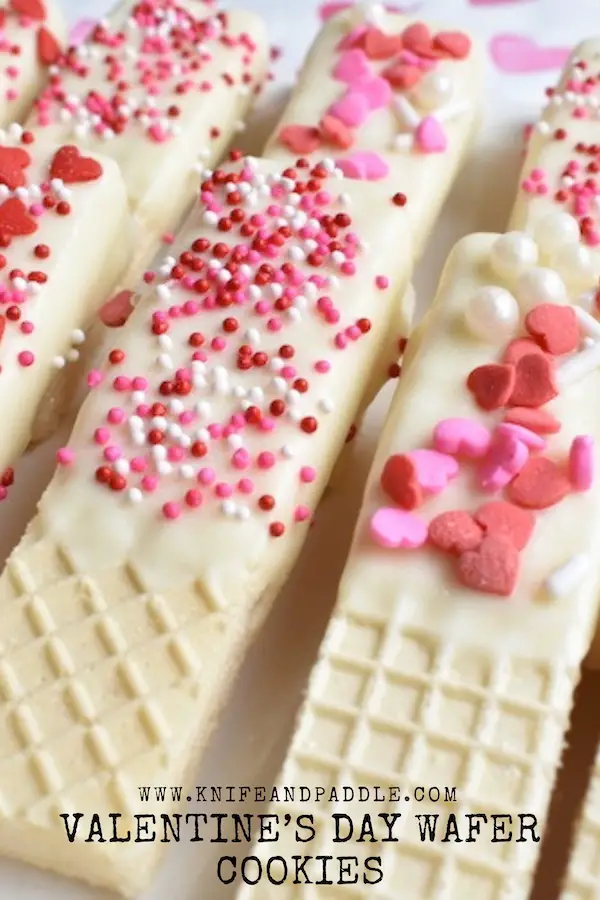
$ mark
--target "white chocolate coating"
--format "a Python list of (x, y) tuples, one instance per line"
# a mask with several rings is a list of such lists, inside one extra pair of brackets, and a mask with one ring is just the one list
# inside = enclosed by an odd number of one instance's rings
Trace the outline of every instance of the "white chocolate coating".
[[(135, 257), (131, 266), (131, 279), (137, 279), (158, 248), (161, 236), (176, 229), (198, 190), (201, 169), (216, 162), (245, 116), (267, 69), (268, 43), (262, 19), (242, 10), (228, 12), (225, 27), (217, 16), (218, 10), (202, 0), (167, 1), (162, 25), (146, 25), (130, 17), (137, 4), (130, 2), (118, 8), (111, 21), (111, 34), (124, 28), (125, 40), (115, 48), (93, 35), (71, 54), (68, 62), (59, 66), (60, 88), (68, 98), (67, 103), (50, 87), (41, 95), (27, 123), (44, 141), (76, 143), (81, 148), (112, 157), (120, 167), (139, 229)], [(181, 52), (173, 49), (174, 40), (170, 30), (176, 24), (190, 32)], [(108, 104), (100, 114), (92, 112), (89, 93), (95, 92)], [(141, 63), (158, 76), (146, 84), (140, 74)], [(117, 59), (112, 69), (104, 62), (107, 52)], [(118, 94), (119, 79), (128, 83), (130, 88)], [(210, 23), (210, 31), (204, 36), (204, 20)], [(160, 52), (155, 48), (158, 40), (165, 42)], [(170, 107), (178, 107), (175, 117), (169, 115)], [(181, 84), (188, 85), (182, 94), (178, 91)], [(160, 31), (160, 37), (151, 36), (153, 31)], [(190, 69), (190, 60), (199, 67)], [(123, 120), (117, 125), (118, 112)], [(154, 138), (149, 132), (157, 128)]]
[[(495, 345), (473, 338), (463, 326), (468, 299), (485, 285), (511, 286), (495, 276), (489, 260), (495, 235), (472, 235), (459, 243), (448, 261), (434, 305), (410, 341), (404, 369), (375, 458), (333, 617), (320, 651), (280, 781), (281, 785), (400, 786), (400, 800), (379, 804), (277, 803), (271, 811), (281, 817), (314, 814), (317, 825), (316, 853), (335, 856), (341, 852), (333, 840), (332, 812), (348, 812), (359, 825), (365, 813), (402, 813), (394, 829), (395, 843), (366, 844), (367, 855), (382, 856), (383, 879), (376, 887), (361, 884), (366, 845), (349, 840), (342, 853), (359, 858), (356, 898), (397, 897), (399, 876), (408, 896), (462, 900), (471, 896), (528, 898), (539, 849), (537, 842), (518, 843), (518, 812), (536, 815), (541, 833), (560, 757), (574, 689), (596, 619), (600, 573), (596, 566), (572, 566), (568, 589), (549, 598), (544, 585), (555, 569), (578, 557), (596, 560), (600, 551), (600, 488), (597, 479), (589, 493), (576, 493), (538, 515), (533, 536), (521, 555), (521, 569), (514, 595), (508, 600), (468, 590), (457, 581), (450, 556), (430, 548), (394, 551), (376, 546), (369, 533), (369, 521), (378, 508), (392, 505), (380, 487), (381, 473), (388, 456), (430, 446), (435, 425), (449, 416), (468, 417), (489, 427), (491, 416), (478, 409), (464, 384), (470, 370), (493, 359), (507, 343), (501, 334)], [(552, 435), (548, 455), (557, 459), (568, 453), (573, 434), (585, 432), (595, 439), (595, 464), (599, 462), (600, 416), (595, 398), (600, 387), (599, 367), (566, 389), (547, 406), (563, 425), (560, 434)], [(490, 497), (476, 488), (471, 466), (437, 496), (415, 511), (428, 522), (442, 510), (475, 509)], [(457, 786), (455, 803), (429, 802), (407, 803), (416, 787)], [(491, 813), (513, 815), (511, 842), (491, 844)], [(437, 840), (421, 842), (415, 815), (439, 813)], [(465, 814), (487, 813), (480, 838), (466, 845), (468, 826)], [(456, 815), (462, 844), (441, 842), (449, 812)], [(239, 897), (272, 900), (279, 891), (264, 881)], [(288, 899), (318, 900), (319, 888), (289, 886)], [(299, 850), (284, 828), (277, 852), (286, 859)], [(254, 847), (259, 856), (273, 855), (265, 844)], [(331, 897), (344, 896), (345, 889), (333, 887)]]
[[(530, 233), (549, 250), (562, 250), (565, 244), (576, 244), (579, 231), (565, 216), (574, 217), (579, 226), (587, 219), (591, 237), (582, 241), (590, 256), (588, 265), (597, 278), (600, 274), (600, 225), (598, 180), (595, 171), (597, 154), (588, 152), (589, 148), (600, 143), (600, 41), (593, 39), (582, 42), (572, 53), (559, 82), (530, 136), (515, 204), (509, 227)], [(566, 273), (573, 281), (573, 288), (581, 288), (581, 282), (589, 281), (589, 270), (580, 275), (581, 268), (572, 266)]]
[[(481, 99), (481, 78), (482, 56), (480, 48), (474, 41), (469, 55), (465, 60), (441, 59), (434, 72), (452, 83), (452, 98), (435, 111), (419, 104), (409, 91), (395, 89), (389, 104), (371, 113), (365, 122), (356, 128), (354, 145), (346, 151), (335, 150), (329, 145), (312, 155), (316, 158), (324, 153), (342, 159), (358, 152), (369, 151), (378, 154), (390, 168), (386, 178), (392, 191), (401, 190), (408, 196), (407, 211), (414, 234), (415, 252), (419, 255), (464, 157), (478, 123)], [(266, 147), (265, 155), (275, 159), (293, 161), (301, 154), (292, 152), (282, 145), (279, 136), (283, 127), (290, 124), (317, 126), (333, 102), (343, 96), (345, 84), (333, 77), (333, 66), (342, 57), (337, 45), (357, 24), (351, 10), (331, 18), (321, 30), (304, 64), (291, 99)], [(395, 103), (410, 98), (418, 121), (429, 112), (438, 115), (449, 145), (443, 152), (428, 153), (417, 151), (413, 145), (409, 127), (394, 107)], [(413, 20), (403, 15), (384, 13), (380, 26), (386, 34), (401, 33)], [(381, 73), (393, 60), (371, 62), (373, 73)], [(394, 144), (399, 137), (404, 142), (399, 149)]]
[[(57, 201), (66, 196), (72, 212), (62, 216), (53, 211), (44, 211), (37, 221), (38, 228), (33, 234), (13, 236), (9, 247), (2, 251), (6, 260), (2, 274), (2, 291), (15, 289), (15, 282), (8, 274), (14, 269), (27, 273), (38, 271), (46, 277), (35, 295), (30, 293), (31, 285), (26, 288), (19, 323), (9, 320), (10, 307), (4, 298), (1, 310), (5, 326), (0, 345), (0, 416), (4, 424), (0, 438), (0, 471), (12, 464), (28, 443), (41, 404), (58, 371), (57, 367), (79, 339), (78, 330), (86, 326), (125, 269), (132, 248), (133, 232), (125, 189), (116, 164), (112, 160), (99, 157), (102, 173), (99, 179), (84, 183), (74, 183), (49, 194)], [(23, 145), (3, 133), (0, 137), (0, 148), (19, 147), (30, 155), (31, 161), (24, 171), (25, 187), (30, 191), (28, 204), (43, 193), (34, 195), (35, 187), (49, 181), (50, 165), (57, 150), (35, 144)], [(34, 251), (37, 245), (46, 245), (51, 252), (48, 258), (37, 258)], [(33, 354), (33, 364), (25, 365), (18, 360), (23, 353)], [(3, 184), (3, 203), (10, 192)], [(22, 327), (32, 328), (31, 332), (23, 333)]]
[[(67, 29), (58, 4), (52, 0), (41, 0), (46, 13), (44, 20), (33, 20), (19, 15), (4, 7), (4, 19), (1, 29), (3, 45), (0, 54), (3, 64), (3, 72), (0, 81), (0, 127), (4, 127), (15, 121), (21, 122), (29, 112), (34, 99), (47, 80), (48, 67), (40, 61), (38, 45), (40, 27), (50, 32), (63, 48), (66, 41)], [(7, 47), (18, 46), (20, 51), (18, 56), (12, 55)], [(7, 68), (12, 69), (10, 77)]]
[[(333, 195), (322, 214), (349, 213), (355, 233), (371, 248), (355, 254), (356, 274), (330, 283), (326, 293), (341, 312), (340, 326), (328, 327), (315, 311), (313, 296), (273, 334), (248, 303), (172, 319), (168, 345), (149, 329), (148, 315), (198, 296), (166, 278), (143, 297), (116, 342), (126, 356), (121, 367), (107, 367), (107, 376), (84, 403), (69, 444), (76, 457), (72, 465), (59, 470), (39, 505), (39, 512), (0, 579), (0, 681), (3, 699), (0, 705), (0, 768), (11, 784), (0, 809), (0, 851), (132, 895), (148, 884), (164, 844), (69, 844), (53, 809), (136, 812), (138, 782), (179, 784), (205, 742), (247, 644), (293, 565), (309, 524), (293, 521), (296, 504), (316, 505), (360, 405), (372, 371), (398, 317), (397, 299), (406, 289), (412, 261), (405, 211), (390, 203), (385, 186), (343, 185), (351, 202), (343, 208), (337, 200), (341, 182), (331, 176), (323, 186)], [(211, 487), (202, 488), (205, 503), (198, 509), (186, 508), (179, 519), (166, 522), (160, 507), (196, 483), (177, 470), (161, 475), (157, 488), (138, 501), (138, 479), (128, 476), (127, 491), (115, 492), (96, 482), (95, 472), (102, 449), (92, 437), (99, 426), (107, 427), (126, 454), (153, 455), (120, 428), (106, 423), (109, 408), (130, 406), (129, 395), (112, 390), (114, 375), (147, 375), (146, 401), (162, 399), (155, 386), (173, 372), (162, 368), (157, 356), (169, 354), (175, 369), (189, 364), (189, 333), (196, 328), (210, 338), (223, 334), (219, 323), (235, 314), (240, 326), (225, 351), (212, 353), (191, 394), (180, 397), (186, 405), (208, 403), (212, 421), (221, 421), (246, 409), (237, 391), (212, 389), (224, 380), (219, 361), (228, 367), (230, 386), (262, 388), (266, 410), (278, 393), (268, 366), (244, 371), (235, 366), (235, 347), (245, 341), (275, 357), (282, 343), (294, 346), (293, 366), (311, 385), (296, 401), (304, 415), (314, 414), (320, 422), (315, 434), (303, 434), (294, 418), (282, 415), (271, 437), (249, 428), (241, 431), (242, 442), (251, 453), (252, 466), (236, 475), (231, 464), (232, 447), (215, 439), (205, 460), (185, 461), (186, 466), (213, 465), (220, 481), (248, 475), (257, 485), (251, 495), (233, 494), (236, 507), (247, 506), (248, 518), (229, 517)], [(238, 243), (238, 233), (224, 234), (208, 223), (201, 209), (193, 212), (174, 249), (175, 256), (200, 237)], [(343, 350), (335, 348), (334, 333), (367, 314), (372, 328)], [(37, 723), (48, 738), (34, 748), (31, 728), (19, 739), (13, 725), (15, 714)], [(278, 454), (275, 468), (262, 472), (255, 461), (258, 449), (285, 447), (292, 452)], [(339, 265), (330, 261), (316, 268), (297, 261), (303, 275), (334, 276)], [(256, 188), (279, 170), (275, 163), (257, 163)], [(268, 491), (278, 502), (272, 515), (258, 509), (257, 498)], [(274, 517), (286, 523), (286, 533), (276, 540), (268, 531)], [(315, 359), (331, 360), (331, 369), (321, 374), (311, 369)], [(376, 289), (373, 278), (387, 272), (389, 288)], [(299, 468), (314, 467), (314, 480), (301, 482)], [(56, 719), (58, 699), (66, 690), (70, 698)], [(22, 624), (32, 614), (37, 640)], [(251, 193), (257, 212), (269, 201)], [(261, 299), (273, 301), (272, 290), (265, 286)], [(286, 250), (303, 245), (295, 235)], [(162, 802), (156, 812), (168, 812), (171, 804)], [(271, 261), (277, 266), (290, 257), (286, 254)], [(24, 776), (29, 765), (38, 781)], [(298, 210), (285, 213), (296, 223)]]

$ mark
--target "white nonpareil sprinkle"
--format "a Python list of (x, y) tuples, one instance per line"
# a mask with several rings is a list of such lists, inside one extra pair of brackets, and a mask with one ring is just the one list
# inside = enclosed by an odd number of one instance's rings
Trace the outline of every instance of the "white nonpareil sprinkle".
[(51, 364), (53, 368), (60, 369), (64, 368), (67, 362), (65, 358), (60, 356), (55, 356), (52, 360)]
[(286, 459), (291, 459), (295, 456), (292, 446), (288, 444), (286, 444), (281, 447), (281, 455)]
[(82, 345), (85, 341), (85, 332), (80, 329), (75, 329), (71, 334), (71, 340), (74, 345)]
[(567, 596), (576, 588), (580, 586), (590, 569), (590, 558), (585, 554), (576, 554), (563, 565), (554, 571), (547, 579), (545, 583), (546, 588), (551, 595), (556, 598), (562, 598)]
[(137, 488), (131, 488), (128, 493), (129, 500), (133, 503), (136, 504), (140, 503), (143, 499), (143, 495), (141, 490)]

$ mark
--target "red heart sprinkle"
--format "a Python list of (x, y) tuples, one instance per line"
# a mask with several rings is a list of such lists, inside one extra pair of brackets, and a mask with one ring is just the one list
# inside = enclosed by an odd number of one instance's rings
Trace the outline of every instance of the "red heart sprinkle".
[(535, 518), (529, 511), (501, 500), (488, 502), (479, 508), (475, 514), (475, 519), (488, 535), (502, 536), (510, 540), (517, 550), (522, 550), (530, 540), (535, 524)]
[(419, 484), (416, 467), (407, 455), (397, 454), (388, 458), (381, 476), (381, 486), (385, 493), (401, 507), (408, 510), (414, 509), (421, 505), (423, 498), (422, 488)]
[(534, 457), (529, 459), (525, 466), (509, 486), (507, 490), (509, 499), (519, 506), (529, 509), (544, 509), (559, 503), (570, 491), (571, 487), (568, 477), (556, 463), (545, 457)]
[(279, 133), (279, 139), (281, 143), (294, 153), (310, 155), (320, 147), (321, 143), (321, 137), (318, 129), (310, 126), (296, 125), (286, 125)]
[(86, 182), (96, 180), (101, 177), (103, 170), (99, 162), (91, 158), (82, 156), (78, 148), (74, 146), (63, 146), (58, 150), (53, 159), (50, 168), (50, 177), (60, 179), (66, 184)]
[(433, 59), (438, 57), (437, 51), (433, 47), (432, 35), (427, 25), (423, 23), (417, 22), (407, 27), (402, 34), (403, 45), (405, 49), (412, 52), (421, 57)]
[(472, 590), (504, 596), (512, 594), (516, 584), (519, 568), (519, 554), (511, 541), (504, 537), (496, 535), (489, 535), (484, 538), (476, 550), (466, 552), (461, 555), (458, 566), (458, 577), (462, 584)]
[(519, 425), (539, 434), (551, 434), (558, 433), (561, 428), (561, 424), (555, 417), (545, 410), (541, 409), (534, 409), (522, 407), (515, 407), (506, 412), (504, 421), (514, 424)]
[(510, 397), (509, 403), (513, 406), (522, 406), (536, 408), (546, 403), (558, 395), (558, 388), (555, 381), (553, 362), (548, 356), (537, 353), (523, 355), (515, 367), (516, 375), (514, 389)]
[(527, 330), (538, 342), (544, 350), (553, 355), (563, 355), (577, 349), (581, 338), (579, 324), (574, 309), (570, 306), (542, 303), (537, 306), (528, 313), (525, 319), (525, 326)]
[(105, 326), (110, 327), (122, 327), (127, 321), (133, 310), (132, 299), (135, 295), (133, 290), (121, 290), (101, 307), (99, 314), (100, 319)]
[(405, 90), (415, 86), (423, 77), (423, 71), (416, 66), (403, 63), (394, 63), (381, 72), (381, 76), (387, 80), (394, 88)]
[(469, 37), (465, 34), (461, 32), (441, 32), (436, 34), (433, 40), (433, 44), (434, 48), (440, 51), (445, 55), (449, 56), (455, 59), (465, 59), (470, 53), (472, 43)]
[(507, 364), (516, 365), (523, 356), (533, 353), (538, 353), (544, 356), (544, 351), (536, 342), (529, 338), (516, 338), (509, 343), (504, 351), (503, 362)]
[(31, 157), (24, 149), (16, 147), (0, 147), (0, 183), (6, 185), (9, 189), (14, 190), (18, 187), (25, 185), (26, 181), (23, 170), (31, 163)]
[(15, 197), (11, 197), (0, 205), (0, 235), (9, 236), (7, 237), (28, 235), (36, 232), (38, 228), (36, 221), (29, 215), (27, 209), (21, 200)]
[(483, 536), (482, 530), (473, 517), (467, 512), (463, 510), (445, 512), (435, 517), (429, 524), (429, 541), (436, 547), (444, 551), (460, 554), (467, 551), (476, 549), (481, 543)]
[(467, 378), (467, 387), (472, 392), (477, 403), (482, 409), (490, 411), (505, 406), (513, 392), (515, 384), (515, 370), (514, 366), (503, 364), (485, 364), (474, 369)]
[(401, 35), (389, 35), (376, 28), (370, 28), (366, 33), (364, 39), (364, 48), (368, 57), (375, 60), (381, 60), (391, 58), (400, 52), (403, 48), (403, 40)]
[(53, 34), (46, 27), (40, 27), (37, 37), (37, 49), (39, 61), (44, 65), (52, 65), (58, 60), (61, 54), (61, 46)]
[(36, 20), (45, 20), (47, 14), (45, 6), (42, 0), (10, 0), (10, 8), (14, 13)]
[(332, 144), (342, 149), (348, 149), (354, 144), (354, 137), (352, 131), (340, 120), (331, 114), (326, 114), (322, 119), (320, 123), (320, 129), (323, 139)]

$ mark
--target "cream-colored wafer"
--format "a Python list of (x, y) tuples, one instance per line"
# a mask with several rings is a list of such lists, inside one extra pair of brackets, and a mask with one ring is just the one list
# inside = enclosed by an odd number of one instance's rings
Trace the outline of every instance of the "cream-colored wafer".
[[(306, 802), (280, 802), (271, 810), (280, 816), (314, 815), (317, 834), (311, 843), (296, 844), (293, 827), (280, 827), (281, 842), (254, 847), (263, 862), (263, 879), (243, 897), (313, 900), (319, 897), (397, 898), (409, 900), (463, 900), (468, 897), (526, 899), (529, 893), (575, 685), (595, 623), (600, 575), (594, 562), (600, 549), (600, 485), (591, 473), (600, 456), (600, 418), (594, 398), (600, 386), (598, 335), (588, 348), (586, 313), (576, 318), (523, 259), (539, 254), (539, 263), (548, 261), (529, 236), (522, 233), (512, 276), (506, 276), (507, 237), (475, 235), (460, 241), (447, 264), (436, 301), (409, 345), (408, 359), (376, 455), (334, 615), (320, 652), (280, 782), (282, 786), (338, 787), (337, 799)], [(291, 875), (280, 888), (270, 885), (266, 873), (267, 857), (282, 856), (293, 869), (292, 854), (333, 857), (329, 872), (334, 887), (294, 886)], [(381, 786), (383, 802), (345, 802), (342, 787)], [(332, 814), (352, 816), (355, 839), (336, 844)], [(354, 887), (339, 887), (339, 856), (358, 857), (345, 878), (359, 877)], [(365, 814), (371, 815), (378, 843), (357, 842)], [(420, 835), (424, 814), (439, 815), (434, 842)], [(556, 358), (537, 350), (531, 334), (545, 335)], [(398, 814), (391, 843), (381, 813)], [(572, 300), (556, 272), (553, 289), (563, 288), (562, 301)], [(527, 337), (526, 355), (521, 342), (506, 350), (513, 337)], [(526, 364), (501, 363), (520, 353)], [(282, 878), (282, 865), (271, 866), (273, 879)], [(319, 863), (307, 866), (318, 880)]]
[(600, 896), (600, 873), (598, 866), (600, 855), (600, 753), (597, 753), (587, 793), (571, 850), (567, 874), (559, 900), (598, 900)]
[[(381, 4), (372, 4), (369, 10), (360, 4), (326, 22), (307, 58), (290, 101), (265, 150), (268, 157), (291, 161), (310, 152), (316, 158), (325, 152), (338, 159), (347, 175), (368, 180), (383, 180), (409, 196), (407, 209), (415, 240), (415, 250), (418, 256), (466, 153), (479, 118), (481, 75), (481, 54), (468, 35), (424, 24), (395, 13), (386, 13)], [(413, 203), (416, 197), (423, 198), (423, 206)]]
[(131, 252), (133, 233), (126, 192), (116, 164), (108, 158), (78, 155), (71, 147), (50, 148), (36, 144), (35, 137), (16, 124), (0, 134), (0, 330), (0, 417), (3, 424), (0, 440), (0, 473), (13, 462), (30, 440), (37, 416), (47, 416), (44, 399), (58, 372), (72, 359), (76, 359), (84, 336), (82, 330), (123, 272)]
[[(358, 408), (410, 275), (412, 252), (405, 211), (390, 202), (387, 185), (344, 184), (323, 165), (283, 175), (277, 163), (249, 161), (234, 168), (229, 182), (216, 175), (174, 246), (178, 269), (168, 260), (154, 289), (143, 297), (118, 337), (99, 382), (82, 408), (58, 472), (39, 505), (39, 511), (0, 579), (0, 682), (3, 699), (0, 709), (0, 851), (132, 895), (147, 885), (165, 844), (85, 844), (92, 813), (122, 812), (127, 823), (138, 810), (137, 783), (180, 783), (203, 747), (247, 645), (289, 571), (306, 536), (311, 516)], [(85, 812), (78, 840), (70, 845), (58, 812)], [(171, 805), (149, 803), (142, 812), (169, 812)]]
[(0, 12), (0, 57), (3, 61), (2, 74), (0, 81), (0, 127), (4, 127), (15, 121), (21, 121), (28, 113), (35, 98), (47, 79), (48, 67), (54, 64), (64, 49), (66, 38), (66, 26), (58, 5), (54, 0), (11, 0)]
[(161, 237), (176, 228), (195, 198), (203, 168), (216, 162), (243, 119), (264, 76), (267, 64), (268, 44), (262, 19), (246, 11), (221, 12), (208, 0), (130, 0), (118, 7), (110, 22), (99, 23), (87, 41), (58, 62), (51, 84), (40, 94), (27, 124), (47, 142), (74, 142), (78, 147), (111, 156), (121, 169), (139, 229), (129, 278), (136, 281), (159, 247)]

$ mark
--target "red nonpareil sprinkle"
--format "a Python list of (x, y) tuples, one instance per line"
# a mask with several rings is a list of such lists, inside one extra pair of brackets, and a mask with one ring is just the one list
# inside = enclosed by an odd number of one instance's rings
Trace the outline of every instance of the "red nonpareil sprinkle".
[(405, 194), (398, 192), (393, 196), (392, 201), (396, 206), (403, 207), (407, 204), (407, 198)]

